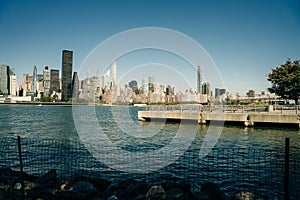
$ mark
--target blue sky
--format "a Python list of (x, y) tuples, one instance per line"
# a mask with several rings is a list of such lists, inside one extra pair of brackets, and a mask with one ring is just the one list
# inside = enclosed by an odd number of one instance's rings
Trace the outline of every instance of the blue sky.
[[(146, 0), (117, 0), (103, 1), (37, 0), (29, 1), (0, 0), (0, 64), (7, 64), (15, 68), (20, 83), (22, 73), (32, 73), (32, 67), (36, 64), (40, 73), (45, 65), (53, 69), (61, 69), (61, 50), (66, 49), (74, 50), (74, 70), (78, 70), (91, 51), (100, 43), (113, 35), (130, 29), (144, 27), (161, 27), (178, 31), (194, 39), (207, 51), (219, 69), (225, 88), (234, 93), (244, 94), (250, 89), (254, 89), (258, 92), (265, 90), (269, 85), (266, 77), (272, 68), (284, 62), (288, 57), (292, 59), (300, 59), (300, 2), (296, 0), (250, 0), (206, 1)], [(127, 62), (122, 63), (122, 58), (118, 63), (118, 74), (119, 78), (135, 66), (129, 66), (128, 56)], [(196, 76), (182, 75), (191, 80), (191, 86), (196, 89)], [(143, 77), (136, 72), (136, 79), (139, 83)], [(177, 65), (178, 72), (187, 66)], [(175, 79), (170, 79), (171, 84), (178, 84)]]

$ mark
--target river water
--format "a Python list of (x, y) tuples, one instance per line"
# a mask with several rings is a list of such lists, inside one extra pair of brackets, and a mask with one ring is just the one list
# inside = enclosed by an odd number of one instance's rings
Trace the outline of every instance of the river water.
[[(123, 176), (134, 177), (151, 177), (154, 181), (160, 179), (188, 179), (196, 189), (205, 181), (211, 181), (217, 183), (227, 194), (231, 195), (240, 191), (248, 191), (265, 195), (270, 199), (281, 199), (283, 195), (284, 159), (284, 144), (285, 138), (290, 138), (291, 154), (291, 195), (295, 197), (300, 195), (299, 189), (295, 189), (300, 182), (299, 165), (300, 151), (300, 134), (299, 129), (274, 127), (259, 127), (247, 128), (240, 126), (221, 126), (213, 127), (189, 123), (141, 122), (137, 121), (137, 112), (143, 108), (124, 106), (73, 106), (31, 106), (12, 105), (8, 106), (0, 106), (0, 125), (1, 161), (0, 166), (17, 167), (18, 163), (15, 154), (15, 136), (21, 136), (25, 163), (25, 171), (32, 173), (44, 173), (47, 169), (55, 168), (61, 170), (61, 175), (74, 174), (84, 171), (84, 173), (100, 172), (108, 178), (113, 179)], [(213, 139), (207, 141), (209, 133)]]

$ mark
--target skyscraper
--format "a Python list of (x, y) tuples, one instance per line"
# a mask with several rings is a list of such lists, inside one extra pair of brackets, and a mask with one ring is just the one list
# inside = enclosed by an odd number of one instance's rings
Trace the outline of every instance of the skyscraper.
[(32, 90), (34, 94), (34, 98), (35, 97), (37, 96), (38, 86), (38, 80), (37, 73), (37, 69), (36, 65), (34, 65), (33, 72), (33, 78), (32, 82), (33, 80), (32, 86)]
[(17, 78), (15, 74), (11, 74), (13, 75), (10, 75), (10, 82), (9, 87), (10, 85), (10, 89), (9, 92), (10, 90), (10, 95), (13, 96), (17, 96), (17, 85), (18, 87), (17, 82)]
[(72, 97), (72, 71), (73, 55), (73, 51), (65, 50), (63, 50), (62, 55), (62, 101), (66, 101)]
[(110, 72), (110, 70), (106, 71), (102, 76), (102, 89), (104, 90), (109, 87)]
[(203, 67), (199, 66), (197, 68), (197, 92), (200, 94), (202, 94), (202, 68)]
[(116, 67), (116, 62), (113, 62), (112, 65), (112, 88), (116, 88), (116, 74), (117, 68), (116, 70), (117, 65)]
[(48, 68), (48, 66), (46, 66), (43, 72), (43, 82), (44, 92), (44, 96), (48, 97), (50, 94), (50, 72)]
[(3, 96), (7, 96), (9, 93), (9, 80), (8, 76), (9, 70), (9, 66), (2, 64), (0, 70), (0, 94), (5, 95)]
[(55, 90), (55, 92), (59, 92), (60, 88), (59, 77), (59, 70), (57, 70), (51, 69), (50, 72), (50, 94), (52, 94)]
[(79, 81), (78, 77), (77, 72), (75, 72), (73, 73), (72, 88), (72, 97), (75, 98), (79, 98)]
[(148, 91), (149, 93), (153, 93), (154, 91), (154, 85), (155, 81), (154, 77), (148, 77)]
[(210, 84), (207, 82), (206, 82), (202, 84), (202, 94), (208, 94), (206, 95), (210, 94)]

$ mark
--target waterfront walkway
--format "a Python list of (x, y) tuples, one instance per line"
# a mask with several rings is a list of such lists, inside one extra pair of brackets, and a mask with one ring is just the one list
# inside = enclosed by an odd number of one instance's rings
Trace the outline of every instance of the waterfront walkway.
[(138, 111), (138, 119), (141, 121), (162, 120), (170, 120), (179, 121), (177, 120), (185, 121), (196, 121), (200, 124), (204, 124), (212, 122), (212, 121), (230, 123), (242, 123), (246, 126), (253, 126), (256, 124), (268, 124), (270, 125), (275, 124), (288, 125), (295, 126), (300, 128), (300, 106), (285, 106), (287, 105), (279, 106), (226, 106), (222, 105), (214, 106), (207, 106), (197, 105), (190, 104), (192, 105), (173, 105), (169, 106), (163, 105), (159, 105), (147, 106), (145, 111)]

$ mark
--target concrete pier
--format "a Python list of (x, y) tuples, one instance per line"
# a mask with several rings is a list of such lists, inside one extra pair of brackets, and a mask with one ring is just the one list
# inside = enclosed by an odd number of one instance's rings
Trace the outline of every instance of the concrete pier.
[(192, 107), (189, 108), (185, 106), (178, 108), (167, 107), (163, 106), (150, 107), (145, 111), (138, 111), (138, 118), (140, 121), (161, 120), (175, 120), (173, 121), (185, 120), (196, 121), (200, 124), (204, 124), (208, 123), (212, 121), (221, 121), (227, 123), (229, 122), (234, 123), (241, 123), (247, 126), (255, 126), (255, 124), (277, 124), (297, 126), (300, 128), (300, 115), (298, 109), (294, 110), (290, 109), (286, 110), (281, 109), (279, 112), (272, 110), (257, 108), (253, 108), (249, 109), (249, 107), (241, 109), (234, 109), (222, 106), (222, 109), (210, 108), (204, 108), (200, 106), (198, 108)]

